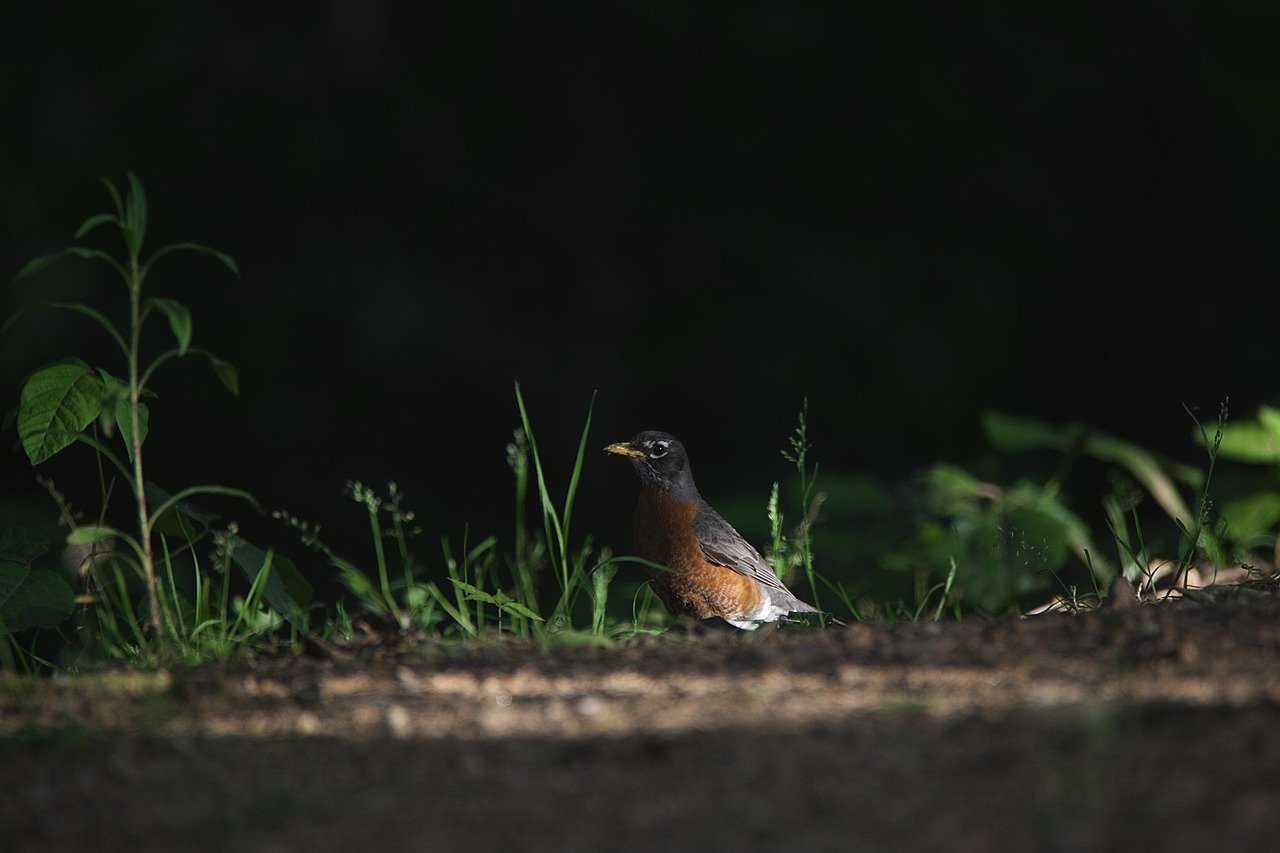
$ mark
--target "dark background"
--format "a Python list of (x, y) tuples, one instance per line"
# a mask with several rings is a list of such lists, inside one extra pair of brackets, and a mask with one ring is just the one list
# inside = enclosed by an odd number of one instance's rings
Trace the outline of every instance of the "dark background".
[[(233, 399), (194, 358), (160, 374), (147, 449), (150, 476), (170, 489), (208, 481), (237, 486), (326, 527), (339, 550), (365, 558), (362, 514), (340, 495), (344, 480), (399, 481), (429, 536), (510, 532), (511, 494), (503, 449), (517, 420), (511, 380), (521, 380), (555, 492), (560, 493), (592, 391), (599, 390), (576, 528), (620, 547), (627, 545), (633, 476), (596, 449), (646, 428), (668, 429), (685, 439), (707, 498), (764, 503), (770, 483), (789, 469), (778, 453), (806, 396), (817, 462), (893, 482), (938, 459), (967, 463), (986, 453), (978, 418), (985, 408), (1095, 425), (1190, 462), (1197, 459), (1183, 402), (1212, 414), (1227, 394), (1240, 415), (1277, 396), (1280, 73), (1280, 8), (1273, 3), (845, 4), (468, 4), (462, 9), (364, 0), (323, 4), (26, 3), (8, 6), (0, 23), (0, 311), (49, 297), (123, 308), (123, 288), (93, 266), (72, 259), (30, 280), (8, 283), (24, 261), (67, 245), (78, 222), (110, 204), (97, 178), (137, 172), (151, 199), (150, 246), (190, 238), (230, 252), (244, 269), (239, 281), (206, 258), (181, 259), (154, 275), (151, 292), (182, 298), (194, 311), (197, 341), (240, 367), (243, 395)], [(0, 338), (0, 386), (8, 409), (29, 370), (67, 354), (111, 365), (100, 331), (81, 317), (44, 314)], [(5, 512), (25, 518), (53, 513), (9, 431), (0, 464)], [(88, 453), (81, 447), (44, 466), (82, 510), (95, 511)], [(226, 504), (268, 544), (294, 541), (273, 523)], [(116, 248), (104, 231), (86, 242)]]

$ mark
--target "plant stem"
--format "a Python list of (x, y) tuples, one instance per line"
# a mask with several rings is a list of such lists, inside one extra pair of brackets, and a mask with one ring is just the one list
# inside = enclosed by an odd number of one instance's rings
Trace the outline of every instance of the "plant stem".
[(408, 627), (407, 621), (397, 604), (390, 588), (388, 571), (382, 537), (382, 533), (378, 518), (378, 506), (376, 502), (366, 501), (379, 575), (380, 585), (388, 610), (401, 628)]
[(159, 604), (153, 558), (151, 528), (145, 491), (140, 426), (139, 408), (142, 388), (139, 379), (139, 361), (141, 326), (141, 301), (142, 279), (136, 252), (131, 252), (128, 283), (130, 295), (130, 316), (131, 338), (128, 356), (129, 390), (128, 405), (131, 429), (129, 438), (132, 452), (134, 492), (137, 506), (142, 565), (148, 598), (149, 623), (154, 635), (159, 638), (161, 631)]

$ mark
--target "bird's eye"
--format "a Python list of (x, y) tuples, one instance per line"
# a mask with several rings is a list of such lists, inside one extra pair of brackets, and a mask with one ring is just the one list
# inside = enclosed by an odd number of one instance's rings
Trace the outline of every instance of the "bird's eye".
[(669, 445), (664, 441), (657, 441), (652, 447), (650, 451), (650, 456), (654, 458), (659, 458), (667, 454)]

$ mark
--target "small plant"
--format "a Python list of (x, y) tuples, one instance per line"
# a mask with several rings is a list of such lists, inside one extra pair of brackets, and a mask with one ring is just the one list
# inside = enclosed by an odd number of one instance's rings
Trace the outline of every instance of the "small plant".
[(7, 533), (0, 537), (0, 672), (23, 670), (32, 671), (45, 663), (31, 650), (19, 644), (17, 638), (20, 633), (36, 629), (53, 629), (72, 615), (75, 607), (74, 592), (61, 573), (48, 563), (48, 543), (16, 533)]
[[(16, 276), (22, 280), (67, 255), (106, 264), (122, 279), (127, 303), (127, 322), (121, 329), (96, 308), (80, 303), (49, 302), (24, 309), (53, 308), (77, 313), (97, 323), (116, 345), (122, 358), (123, 377), (71, 357), (36, 369), (24, 382), (15, 416), (20, 442), (31, 464), (36, 467), (75, 442), (95, 450), (105, 512), (112, 489), (101, 467), (104, 459), (127, 484), (135, 521), (131, 530), (109, 526), (102, 521), (78, 526), (64, 507), (64, 519), (72, 528), (66, 543), (79, 548), (101, 550), (111, 558), (102, 565), (128, 565), (143, 581), (146, 605), (145, 617), (138, 619), (131, 604), (125, 577), (102, 578), (100, 593), (114, 597), (115, 611), (132, 626), (120, 633), (140, 645), (147, 639), (137, 626), (144, 623), (151, 637), (194, 636), (209, 630), (207, 599), (202, 599), (193, 615), (199, 623), (189, 625), (177, 595), (170, 555), (157, 559), (158, 531), (167, 523), (182, 528), (187, 499), (200, 494), (232, 495), (253, 502), (247, 491), (219, 485), (199, 485), (168, 495), (147, 481), (143, 450), (150, 430), (149, 385), (157, 370), (173, 359), (194, 355), (206, 358), (227, 390), (238, 394), (238, 378), (234, 367), (206, 350), (193, 347), (193, 321), (189, 309), (175, 299), (146, 295), (146, 284), (159, 262), (173, 253), (192, 252), (213, 257), (238, 277), (239, 271), (232, 257), (197, 243), (166, 244), (145, 257), (143, 251), (148, 222), (146, 198), (140, 181), (131, 173), (124, 198), (110, 180), (103, 180), (114, 204), (113, 211), (88, 217), (74, 233), (77, 240), (103, 226), (113, 227), (123, 239), (122, 256), (80, 245), (31, 261)], [(282, 601), (280, 571), (272, 571), (270, 554), (246, 570), (253, 584), (249, 599), (266, 595), (273, 586), (277, 603)], [(147, 321), (159, 315), (166, 320), (173, 343), (148, 360), (143, 359), (143, 342)], [(228, 541), (231, 552), (247, 553), (238, 537)], [(163, 588), (160, 565), (168, 572), (169, 591)], [(118, 434), (123, 457), (110, 444)], [(240, 614), (246, 619), (252, 607)]]
[(798, 418), (797, 427), (788, 439), (788, 447), (781, 451), (782, 456), (796, 468), (800, 506), (803, 515), (789, 539), (784, 532), (784, 516), (779, 505), (779, 484), (775, 482), (771, 490), (766, 512), (770, 528), (770, 547), (767, 557), (779, 578), (788, 584), (797, 570), (803, 570), (810, 589), (811, 604), (821, 609), (818, 587), (819, 575), (815, 572), (812, 545), (812, 531), (826, 497), (825, 493), (816, 491), (817, 465), (809, 465), (809, 453), (812, 448), (807, 435), (808, 400), (804, 399)]

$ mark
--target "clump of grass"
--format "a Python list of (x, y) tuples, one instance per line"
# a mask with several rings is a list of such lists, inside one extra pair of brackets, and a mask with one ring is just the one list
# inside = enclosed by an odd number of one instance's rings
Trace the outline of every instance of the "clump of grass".
[[(400, 630), (434, 630), (448, 636), (471, 638), (503, 633), (544, 643), (587, 640), (599, 642), (625, 634), (627, 629), (607, 617), (609, 590), (618, 563), (638, 558), (614, 557), (607, 547), (596, 551), (589, 536), (575, 544), (570, 529), (591, 424), (593, 403), (589, 407), (563, 498), (553, 497), (519, 384), (514, 389), (520, 423), (505, 451), (513, 476), (516, 506), (512, 548), (501, 557), (495, 535), (471, 546), (465, 533), (456, 555), (449, 538), (441, 538), (439, 563), (434, 571), (414, 556), (410, 543), (421, 531), (413, 525), (415, 515), (402, 507), (400, 489), (392, 482), (386, 500), (362, 483), (348, 483), (347, 494), (368, 513), (374, 571), (367, 571), (335, 552), (320, 539), (320, 528), (281, 511), (274, 514), (299, 532), (304, 544), (322, 553), (339, 574), (339, 580), (357, 602), (356, 612), (340, 603), (335, 629), (348, 636), (354, 631), (354, 617), (372, 615), (384, 618)], [(535, 487), (535, 507), (542, 529), (532, 533), (526, 522), (531, 482)], [(586, 594), (586, 614), (580, 604)]]

